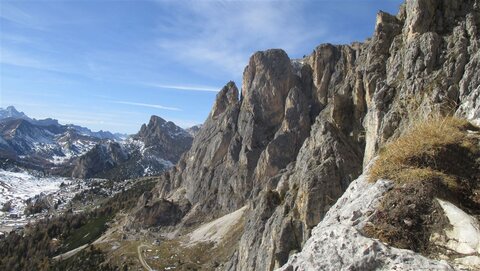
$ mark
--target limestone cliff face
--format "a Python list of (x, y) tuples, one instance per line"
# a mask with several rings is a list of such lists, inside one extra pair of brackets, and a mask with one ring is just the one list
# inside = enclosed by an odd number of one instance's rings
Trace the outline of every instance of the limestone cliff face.
[(270, 50), (253, 54), (244, 73), (241, 95), (234, 83), (230, 82), (220, 91), (210, 115), (195, 138), (192, 147), (172, 170), (161, 177), (149, 200), (188, 201), (192, 207), (182, 223), (202, 222), (248, 205), (244, 232), (235, 254), (219, 269), (242, 270), (271, 270), (285, 264), (292, 253), (300, 250), (311, 234), (311, 229), (319, 223), (326, 213), (383, 145), (389, 140), (396, 137), (414, 121), (432, 114), (448, 115), (455, 114), (477, 120), (480, 114), (480, 54), (479, 49), (480, 1), (476, 0), (407, 0), (395, 17), (380, 11), (372, 38), (364, 42), (338, 46), (327, 44), (318, 46), (311, 55), (299, 60), (290, 60), (283, 50)]

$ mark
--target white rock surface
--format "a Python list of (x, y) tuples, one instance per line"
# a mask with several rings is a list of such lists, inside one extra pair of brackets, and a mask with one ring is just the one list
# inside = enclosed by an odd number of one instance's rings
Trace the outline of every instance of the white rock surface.
[(467, 254), (480, 253), (480, 229), (478, 221), (450, 202), (437, 199), (437, 200), (448, 218), (450, 223), (454, 227), (450, 230), (446, 230), (447, 236), (449, 239), (447, 246), (451, 249), (463, 254)]
[(439, 245), (461, 254), (465, 255), (465, 257), (460, 257), (454, 260), (454, 262), (463, 268), (470, 270), (480, 270), (480, 257), (478, 256), (480, 252), (480, 226), (478, 221), (453, 204), (447, 201), (437, 199), (449, 221), (452, 226), (450, 229), (445, 229), (445, 235), (440, 236), (437, 234), (431, 237)]
[(373, 213), (383, 194), (391, 188), (393, 182), (381, 180), (373, 184), (368, 182), (366, 176), (361, 176), (351, 184), (345, 193), (329, 211), (321, 222), (313, 229), (311, 238), (307, 242), (301, 252), (292, 256), (287, 263), (279, 271), (325, 270), (354, 270), (358, 271), (365, 270), (457, 270), (445, 262), (429, 259), (412, 251), (390, 247), (377, 240), (363, 236), (360, 231), (368, 221)]

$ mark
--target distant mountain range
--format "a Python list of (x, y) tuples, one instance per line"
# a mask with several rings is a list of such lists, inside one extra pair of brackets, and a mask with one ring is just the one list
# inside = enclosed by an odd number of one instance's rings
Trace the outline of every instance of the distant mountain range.
[(144, 124), (136, 135), (131, 136), (107, 131), (94, 132), (87, 128), (72, 124), (62, 125), (55, 119), (50, 118), (41, 120), (34, 119), (19, 111), (14, 106), (10, 106), (5, 109), (0, 108), (0, 159), (2, 167), (14, 164), (27, 168), (31, 168), (44, 171), (51, 174), (84, 178), (101, 177), (105, 178), (120, 179), (159, 174), (175, 164), (179, 159), (182, 153), (190, 148), (193, 138), (190, 133), (174, 124), (156, 116), (152, 116), (148, 125)]
[(79, 158), (72, 172), (72, 177), (85, 178), (97, 177), (118, 180), (137, 177), (157, 175), (176, 164), (182, 154), (190, 148), (192, 144), (193, 138), (187, 131), (177, 126), (172, 122), (167, 121), (157, 116), (152, 116), (148, 124), (143, 124), (139, 132), (126, 140), (121, 142), (110, 141), (98, 144), (86, 154)]
[(117, 133), (113, 133), (106, 131), (101, 130), (96, 132), (92, 131), (88, 128), (72, 124), (60, 125), (57, 119), (48, 118), (40, 120), (33, 118), (28, 117), (25, 113), (19, 111), (13, 106), (8, 106), (6, 109), (0, 108), (0, 121), (7, 119), (21, 119), (25, 120), (34, 125), (41, 126), (54, 126), (68, 128), (72, 129), (83, 135), (90, 136), (102, 139), (106, 139), (119, 140), (125, 139), (129, 136), (127, 134)]

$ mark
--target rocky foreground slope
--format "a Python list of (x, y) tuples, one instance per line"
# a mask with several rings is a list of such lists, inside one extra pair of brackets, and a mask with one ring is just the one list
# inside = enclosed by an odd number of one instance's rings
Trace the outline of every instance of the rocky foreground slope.
[[(427, 259), (411, 251), (398, 250), (362, 236), (327, 213), (347, 189), (360, 189), (361, 193), (345, 195), (346, 200), (356, 201), (348, 196), (366, 197), (358, 202), (358, 208), (368, 208), (378, 192), (388, 187), (388, 182), (381, 181), (370, 187), (360, 181), (351, 184), (387, 142), (398, 137), (414, 123), (431, 116), (458, 115), (478, 124), (480, 115), (480, 0), (407, 0), (396, 16), (379, 11), (373, 36), (365, 42), (348, 45), (321, 44), (308, 57), (292, 61), (284, 51), (277, 49), (254, 53), (245, 69), (241, 92), (232, 81), (220, 91), (209, 117), (198, 132), (189, 151), (184, 154), (176, 166), (160, 178), (153, 192), (144, 195), (132, 217), (135, 226), (146, 228), (160, 226), (160, 231), (172, 234), (207, 222), (247, 206), (244, 212), (244, 224), (238, 241), (231, 244), (233, 252), (226, 261), (216, 267), (223, 270), (271, 270), (282, 267), (293, 253), (306, 249), (327, 251), (321, 257), (333, 257), (340, 244), (330, 241), (341, 236), (350, 240), (345, 244), (350, 249), (345, 258), (361, 256), (369, 261), (353, 266), (353, 270), (389, 269), (402, 268), (401, 262), (415, 261), (417, 268), (453, 268), (449, 264)], [(149, 216), (169, 215), (172, 210), (182, 210), (181, 216), (169, 222), (141, 224), (141, 220), (158, 221)], [(296, 255), (283, 270), (296, 270), (294, 266), (301, 266), (300, 270), (322, 270), (321, 265), (303, 265)], [(360, 252), (358, 244), (376, 242), (372, 251)], [(388, 261), (372, 261), (387, 252), (394, 256)], [(312, 236), (321, 238), (316, 241), (308, 241)], [(176, 227), (161, 228), (165, 225)]]

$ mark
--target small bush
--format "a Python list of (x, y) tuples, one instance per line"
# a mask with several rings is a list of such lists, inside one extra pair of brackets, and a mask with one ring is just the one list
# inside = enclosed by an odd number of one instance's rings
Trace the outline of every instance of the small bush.
[(11, 211), (12, 207), (12, 201), (8, 201), (4, 203), (1, 209), (2, 212), (7, 212)]

